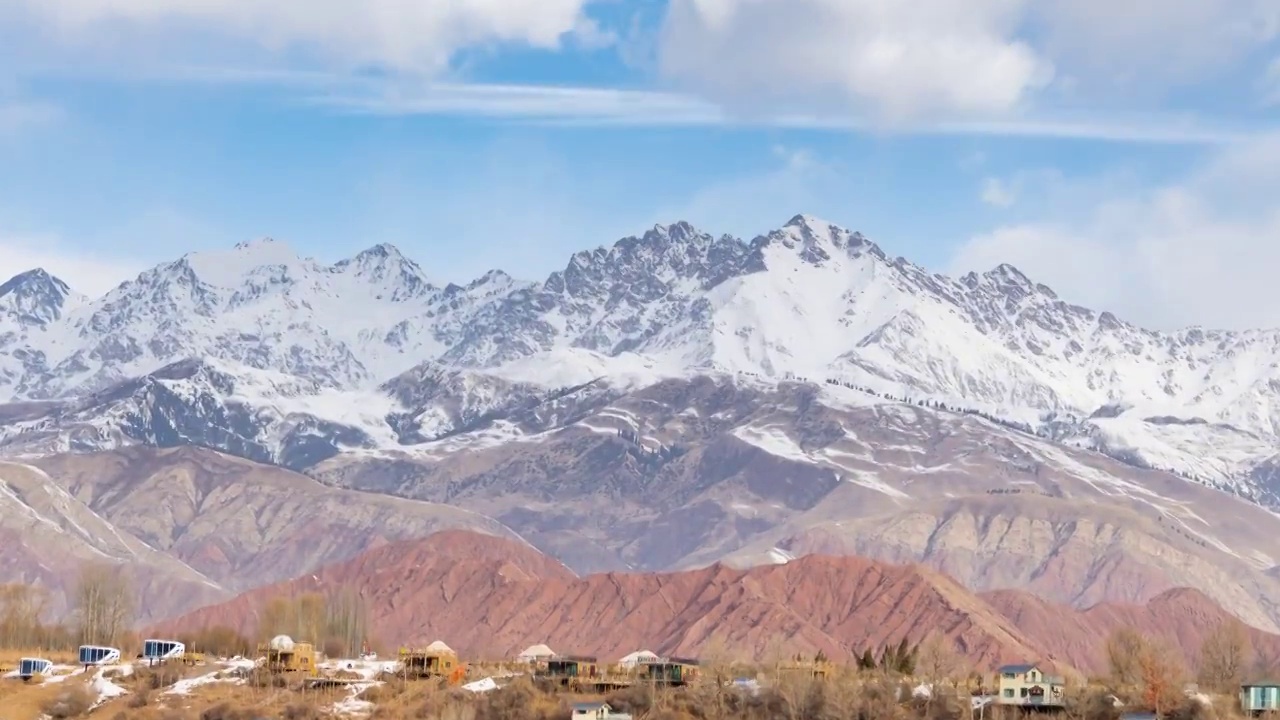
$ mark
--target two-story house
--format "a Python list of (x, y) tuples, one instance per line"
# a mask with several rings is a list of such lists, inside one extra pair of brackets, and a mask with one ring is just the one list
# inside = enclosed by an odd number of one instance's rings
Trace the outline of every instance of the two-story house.
[(1059, 706), (1064, 704), (1064, 693), (1065, 683), (1063, 678), (1046, 675), (1039, 667), (1033, 664), (1005, 665), (998, 669), (998, 684), (997, 703), (1005, 705), (1041, 706)]

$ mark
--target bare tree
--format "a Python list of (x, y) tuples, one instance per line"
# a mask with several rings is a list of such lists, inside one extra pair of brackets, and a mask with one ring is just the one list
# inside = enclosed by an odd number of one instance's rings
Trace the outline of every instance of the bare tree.
[(948, 687), (954, 692), (956, 680), (965, 674), (967, 665), (962, 656), (956, 651), (954, 644), (938, 633), (932, 631), (919, 646), (915, 666), (916, 674), (923, 680), (929, 691), (926, 707), (931, 708), (934, 701), (939, 698), (939, 693), (946, 692)]
[(1182, 699), (1181, 686), (1185, 677), (1185, 671), (1179, 659), (1179, 653), (1162, 641), (1146, 642), (1138, 660), (1144, 702), (1153, 710), (1157, 720), (1175, 708)]
[(1253, 660), (1253, 649), (1246, 630), (1243, 623), (1233, 618), (1226, 618), (1216, 627), (1205, 640), (1200, 649), (1198, 682), (1213, 691), (1222, 692), (1235, 688), (1244, 680), (1245, 670)]
[(700, 683), (700, 688), (704, 696), (707, 709), (707, 716), (713, 720), (729, 717), (728, 703), (729, 685), (732, 679), (733, 661), (728, 649), (728, 643), (723, 636), (712, 636), (705, 641), (698, 653), (700, 660), (700, 672), (704, 682)]
[(342, 651), (348, 657), (353, 657), (361, 652), (368, 633), (368, 609), (364, 597), (354, 588), (343, 588), (330, 595), (326, 604), (326, 624), (327, 644), (331, 641), (342, 647)]
[(821, 684), (815, 677), (811, 670), (802, 666), (794, 666), (781, 672), (773, 681), (774, 688), (784, 702), (787, 720), (804, 720), (814, 715), (814, 704), (821, 692)]
[(0, 586), (0, 646), (8, 648), (33, 648), (41, 646), (47, 634), (41, 620), (47, 606), (49, 597), (47, 592), (43, 588), (15, 583)]
[(1110, 676), (1113, 683), (1119, 686), (1136, 686), (1142, 683), (1142, 658), (1147, 649), (1147, 642), (1134, 628), (1122, 627), (1112, 632), (1106, 643), (1106, 651), (1110, 669)]
[(82, 644), (110, 645), (118, 642), (132, 623), (134, 616), (134, 605), (131, 580), (128, 572), (122, 567), (107, 563), (89, 563), (81, 568), (75, 594), (75, 602), (79, 639)]

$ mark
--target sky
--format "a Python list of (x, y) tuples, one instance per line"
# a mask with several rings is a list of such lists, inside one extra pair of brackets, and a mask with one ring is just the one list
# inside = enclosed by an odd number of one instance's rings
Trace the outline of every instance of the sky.
[(1069, 300), (1157, 329), (1196, 325), (1225, 328), (1280, 327), (1280, 306), (1270, 285), (1280, 265), (1280, 2), (1274, 0), (295, 0), (0, 0), (0, 276), (40, 266), (96, 296), (158, 262), (267, 235), (330, 263), (381, 242), (395, 243), (438, 281), (463, 282), (495, 267), (532, 280), (563, 267), (571, 253), (683, 219), (710, 233), (753, 237), (803, 212), (864, 233), (889, 252), (948, 275), (1011, 263)]

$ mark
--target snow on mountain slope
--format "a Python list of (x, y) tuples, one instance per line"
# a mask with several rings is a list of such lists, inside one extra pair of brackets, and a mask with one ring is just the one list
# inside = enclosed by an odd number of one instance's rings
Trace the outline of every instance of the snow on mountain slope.
[[(331, 266), (300, 257), (285, 244), (263, 239), (220, 253), (194, 253), (147, 271), (95, 301), (80, 302), (57, 280), (31, 277), (5, 284), (32, 288), (21, 301), (1, 294), (0, 392), (20, 400), (59, 399), (61, 415), (27, 416), (23, 428), (5, 427), (6, 438), (53, 432), (65, 448), (104, 446), (117, 436), (110, 421), (98, 422), (83, 396), (144, 385), (177, 412), (139, 410), (133, 415), (165, 419), (156, 430), (123, 433), (143, 443), (169, 432), (172, 442), (200, 442), (177, 416), (212, 416), (227, 436), (212, 445), (275, 461), (358, 448), (400, 447), (434, 441), (564, 388), (607, 378), (614, 388), (706, 373), (840, 382), (914, 403), (943, 404), (1026, 426), (1054, 439), (1180, 474), (1254, 498), (1280, 495), (1258, 484), (1280, 484), (1280, 412), (1280, 332), (1146, 331), (1104, 313), (1073, 306), (1008, 265), (956, 279), (936, 275), (885, 252), (862, 236), (808, 216), (797, 216), (783, 227), (750, 241), (709, 235), (681, 222), (574, 255), (563, 269), (536, 283), (517, 282), (496, 270), (466, 285), (438, 286), (393, 246), (380, 245)], [(196, 392), (167, 370), (195, 357), (213, 373)], [(316, 423), (300, 435), (321, 438), (317, 451), (287, 449), (297, 424)], [(256, 426), (252, 433), (229, 428), (246, 422)]]
[(329, 387), (368, 387), (443, 351), (466, 322), (458, 316), (519, 286), (504, 274), (493, 272), (465, 287), (431, 285), (419, 267), (390, 246), (380, 245), (329, 267), (298, 256), (285, 244), (265, 239), (241, 244), (228, 252), (194, 253), (151, 269), (24, 338), (42, 360), (30, 367), (10, 391), (18, 397), (45, 398), (96, 390), (189, 357), (208, 357), (311, 378)]

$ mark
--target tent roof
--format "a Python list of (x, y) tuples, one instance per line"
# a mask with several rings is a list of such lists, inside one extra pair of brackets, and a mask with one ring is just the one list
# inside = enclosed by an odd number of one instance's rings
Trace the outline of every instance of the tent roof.
[(536, 644), (530, 646), (520, 653), (520, 656), (525, 657), (532, 657), (553, 656), (556, 654), (546, 644)]

